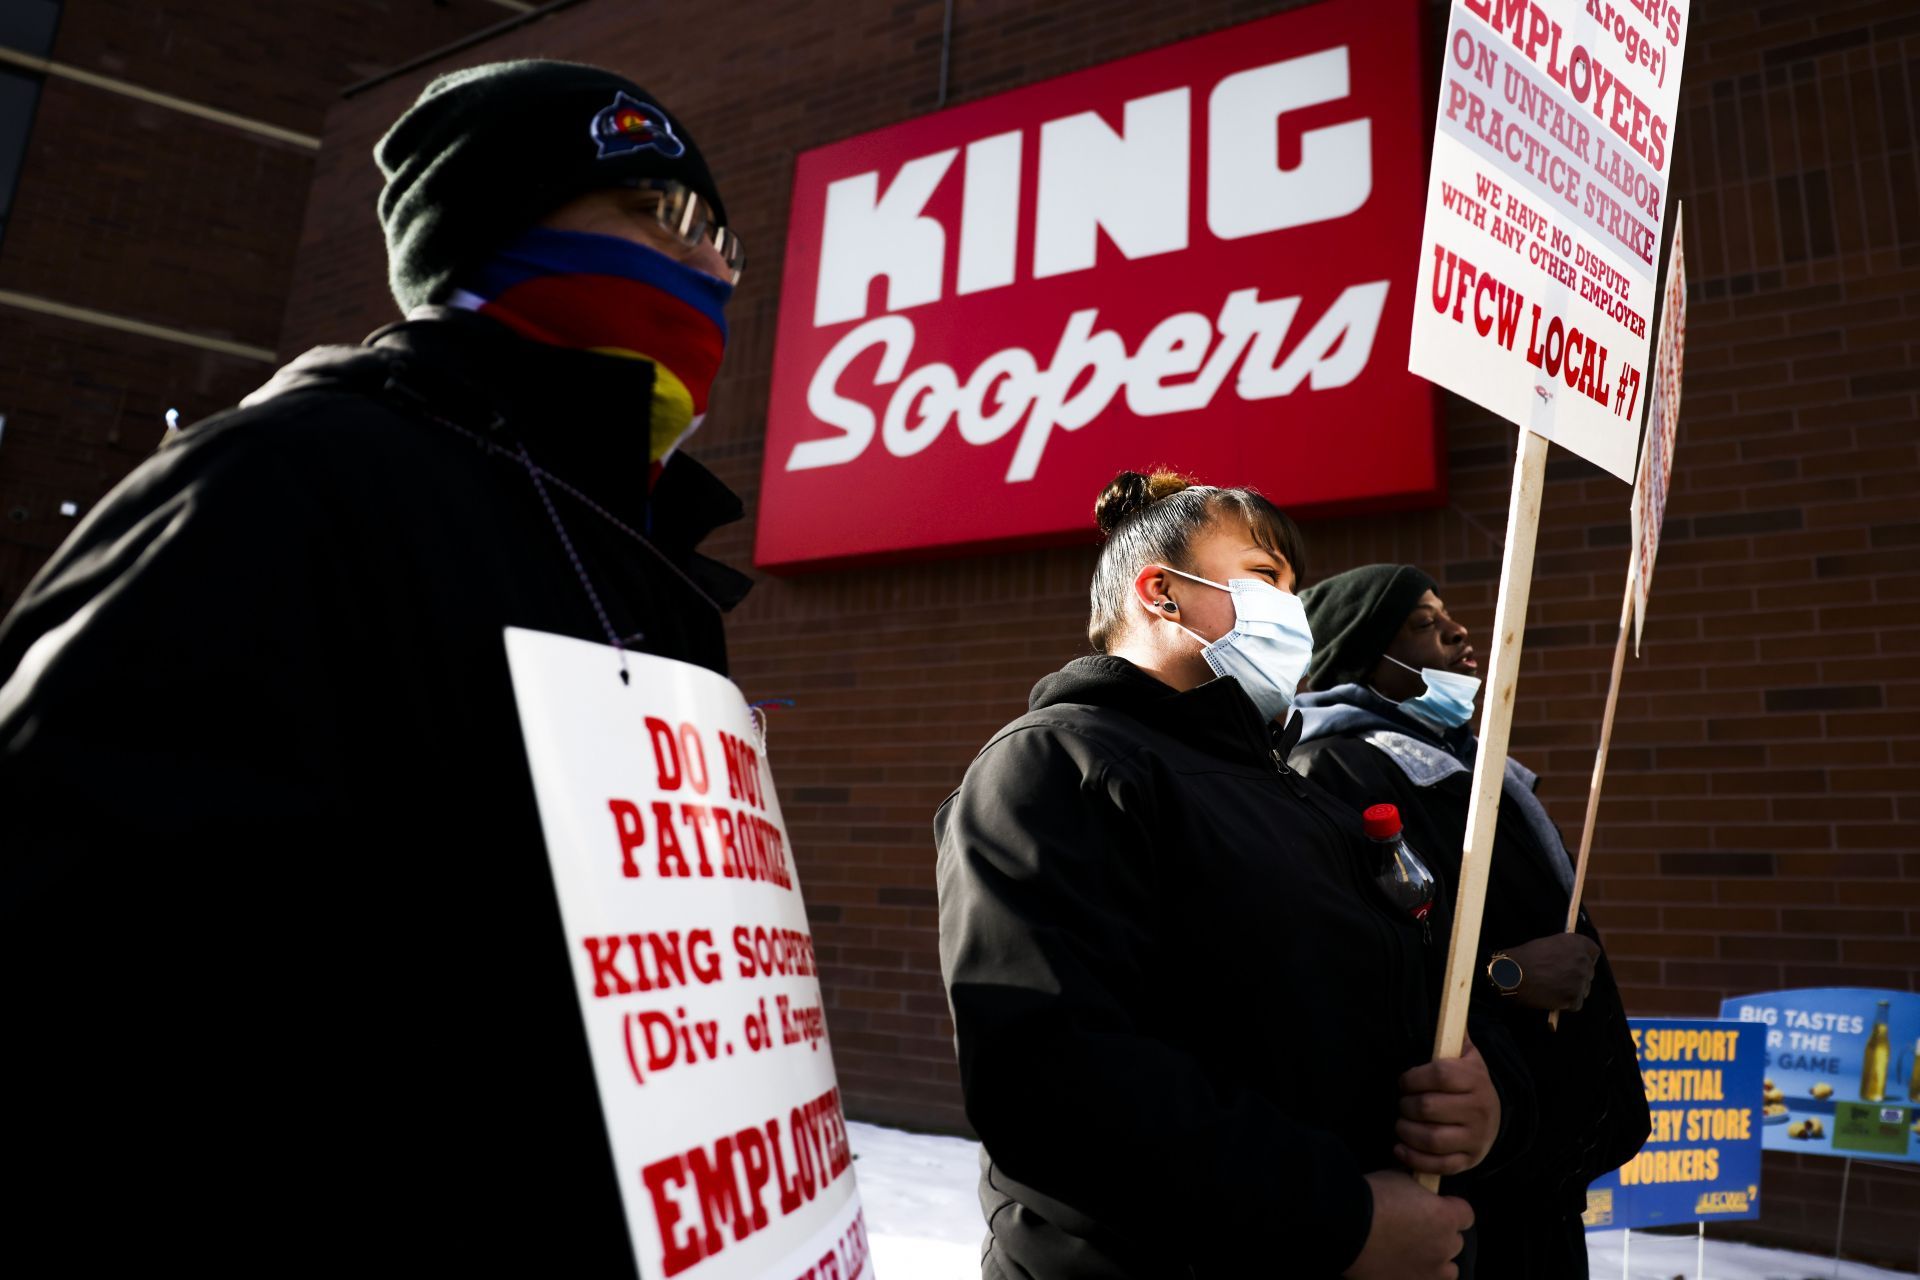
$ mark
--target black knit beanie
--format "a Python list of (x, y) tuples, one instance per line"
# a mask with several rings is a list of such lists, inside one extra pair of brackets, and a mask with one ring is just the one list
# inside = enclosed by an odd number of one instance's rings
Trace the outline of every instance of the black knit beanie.
[(1410, 565), (1375, 564), (1342, 572), (1300, 592), (1314, 639), (1314, 649), (1306, 681), (1312, 690), (1325, 690), (1344, 683), (1363, 683), (1425, 592), (1436, 588), (1432, 577)]
[(669, 178), (683, 183), (713, 205), (722, 224), (725, 209), (699, 149), (679, 121), (634, 82), (602, 69), (557, 60), (496, 62), (453, 72), (434, 79), (375, 147), (375, 158), (387, 182), (377, 204), (388, 250), (390, 286), (403, 311), (442, 298), (458, 274), (573, 198), (636, 178)]

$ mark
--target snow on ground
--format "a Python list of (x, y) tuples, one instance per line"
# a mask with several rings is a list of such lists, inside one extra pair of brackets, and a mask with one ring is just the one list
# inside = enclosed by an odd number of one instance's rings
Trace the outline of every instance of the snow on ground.
[(851, 1121), (848, 1130), (877, 1280), (979, 1280), (984, 1223), (977, 1198), (978, 1144), (967, 1139), (917, 1134)]
[[(1697, 1238), (1632, 1233), (1626, 1259), (1630, 1280), (1749, 1280), (1870, 1280), (1893, 1280), (1916, 1275), (1910, 1271), (1897, 1271), (1843, 1261), (1836, 1268), (1832, 1258), (1713, 1239), (1710, 1226), (1705, 1253), (1705, 1273), (1697, 1272)], [(1622, 1275), (1623, 1232), (1609, 1231), (1588, 1234), (1589, 1261), (1593, 1280), (1608, 1280)], [(900, 1279), (909, 1280), (910, 1272)]]
[[(915, 1134), (851, 1121), (848, 1126), (877, 1280), (978, 1280), (980, 1244), (984, 1229), (976, 1195), (978, 1145), (970, 1140)], [(1628, 1251), (1629, 1280), (1828, 1280), (1836, 1275), (1832, 1259), (1708, 1238), (1704, 1275), (1696, 1271), (1696, 1239), (1633, 1233)], [(1593, 1280), (1608, 1280), (1621, 1275), (1623, 1232), (1594, 1232), (1588, 1237)], [(1916, 1274), (1842, 1262), (1837, 1280), (1896, 1280)]]

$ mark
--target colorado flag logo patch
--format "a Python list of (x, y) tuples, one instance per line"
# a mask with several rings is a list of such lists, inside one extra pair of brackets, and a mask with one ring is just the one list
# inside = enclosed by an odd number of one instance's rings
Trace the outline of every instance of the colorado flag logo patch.
[(597, 157), (602, 159), (648, 149), (654, 150), (666, 158), (676, 158), (684, 154), (685, 145), (673, 132), (671, 124), (664, 112), (652, 105), (638, 101), (623, 91), (618, 91), (613, 102), (595, 115), (591, 123), (590, 132), (597, 146)]

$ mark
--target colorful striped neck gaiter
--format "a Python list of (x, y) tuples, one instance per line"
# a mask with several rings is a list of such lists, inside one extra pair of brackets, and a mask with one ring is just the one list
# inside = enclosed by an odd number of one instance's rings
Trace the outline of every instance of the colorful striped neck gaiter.
[(655, 367), (648, 419), (651, 487), (674, 450), (701, 425), (726, 342), (724, 309), (733, 287), (645, 246), (618, 237), (534, 227), (462, 277), (446, 303), (495, 318), (526, 337), (549, 344), (646, 361)]

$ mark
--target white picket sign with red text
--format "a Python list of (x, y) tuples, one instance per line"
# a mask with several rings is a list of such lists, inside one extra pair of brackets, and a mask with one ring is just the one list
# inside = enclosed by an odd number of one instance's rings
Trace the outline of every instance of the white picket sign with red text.
[(1688, 28), (1689, 0), (1455, 0), (1445, 46), (1414, 314), (1411, 369), (1632, 482), (1638, 448), (1678, 103)]
[(507, 653), (579, 1000), (639, 1275), (654, 1280), (864, 1280), (872, 1271), (826, 1027), (813, 945), (780, 806), (749, 709), (736, 685), (705, 668), (574, 639), (509, 628)]

